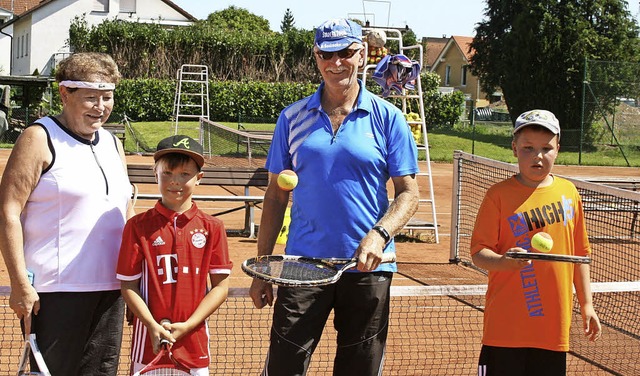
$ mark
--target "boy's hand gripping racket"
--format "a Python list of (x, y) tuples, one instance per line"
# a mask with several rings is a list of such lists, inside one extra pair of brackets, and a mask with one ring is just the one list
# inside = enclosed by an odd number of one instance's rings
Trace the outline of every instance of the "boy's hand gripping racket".
[[(134, 373), (133, 376), (147, 375), (148, 376), (184, 376), (182, 375), (190, 376), (190, 369), (181, 364), (178, 360), (174, 358), (171, 349), (171, 345), (169, 341), (163, 338), (160, 343), (160, 351), (151, 362), (150, 362), (138, 372)], [(169, 319), (164, 319), (159, 323), (170, 323)]]
[[(26, 336), (21, 356), (19, 362), (19, 366), (17, 374), (18, 376), (35, 375), (51, 376), (51, 375), (40, 351), (36, 341), (36, 335), (32, 333)], [(40, 371), (38, 372), (30, 370), (30, 355), (32, 354)]]
[[(332, 284), (338, 281), (345, 270), (355, 267), (357, 264), (357, 259), (325, 259), (286, 255), (267, 255), (252, 258), (245, 260), (241, 266), (243, 271), (248, 275), (254, 278), (260, 279), (272, 284), (289, 287), (302, 287), (319, 286)], [(382, 255), (382, 263), (388, 263), (395, 262), (397, 254), (390, 252)]]
[(134, 373), (133, 376), (139, 376), (143, 375), (152, 376), (189, 376), (190, 372), (189, 368), (185, 367), (176, 360), (173, 356), (170, 349), (170, 344), (168, 340), (163, 339), (161, 342), (161, 349), (154, 359), (138, 372)]

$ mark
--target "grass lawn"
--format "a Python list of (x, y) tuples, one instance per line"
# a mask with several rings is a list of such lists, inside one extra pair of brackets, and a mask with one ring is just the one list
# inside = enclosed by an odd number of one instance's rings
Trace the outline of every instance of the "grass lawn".
[[(452, 162), (454, 150), (460, 150), (480, 156), (511, 163), (516, 162), (511, 150), (511, 127), (503, 124), (477, 123), (475, 129), (468, 126), (457, 125), (452, 129), (435, 129), (428, 132), (428, 140), (431, 161), (444, 162)], [(564, 165), (627, 166), (627, 160), (632, 167), (640, 167), (640, 150), (636, 148), (624, 148), (624, 154), (615, 146), (599, 146), (595, 151), (583, 152), (581, 156), (578, 151), (562, 149), (561, 142), (561, 150), (556, 163)], [(161, 122), (134, 122), (130, 124), (136, 137), (132, 135), (131, 130), (127, 129), (125, 150), (130, 153), (138, 153), (153, 152), (159, 140), (176, 133), (175, 123), (168, 121)], [(192, 136), (195, 140), (199, 138), (199, 122), (181, 122), (177, 133)], [(242, 128), (250, 130), (273, 131), (274, 123), (243, 123)], [(238, 122), (220, 122), (229, 127), (235, 129), (239, 127)], [(0, 148), (12, 148), (12, 144), (0, 143)], [(424, 159), (424, 151), (419, 158)]]
[[(452, 129), (436, 129), (428, 133), (430, 156), (432, 161), (452, 162), (453, 150), (460, 150), (477, 155), (505, 162), (516, 163), (516, 159), (513, 155), (511, 148), (511, 142), (512, 138), (510, 125), (486, 123), (476, 126), (475, 130), (470, 127), (457, 126)], [(555, 164), (564, 165), (621, 166), (627, 167), (627, 160), (631, 167), (640, 167), (640, 151), (634, 147), (623, 147), (624, 156), (619, 148), (609, 145), (602, 145), (597, 147), (592, 151), (585, 151), (581, 153), (576, 150), (563, 149), (561, 139), (560, 146), (560, 152)]]

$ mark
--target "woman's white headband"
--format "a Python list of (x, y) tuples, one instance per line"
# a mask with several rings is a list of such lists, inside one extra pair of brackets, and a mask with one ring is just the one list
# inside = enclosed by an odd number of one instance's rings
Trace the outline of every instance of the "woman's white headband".
[(66, 80), (60, 82), (59, 85), (64, 86), (70, 88), (82, 88), (86, 89), (105, 90), (115, 90), (115, 84), (111, 83), (92, 82), (78, 81), (74, 81)]

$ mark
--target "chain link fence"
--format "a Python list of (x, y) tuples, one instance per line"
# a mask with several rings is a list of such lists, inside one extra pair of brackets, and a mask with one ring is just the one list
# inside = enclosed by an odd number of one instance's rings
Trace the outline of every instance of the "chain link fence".
[(18, 137), (27, 126), (39, 118), (48, 114), (48, 109), (45, 109), (39, 106), (35, 107), (12, 107), (6, 117), (6, 123), (4, 127), (0, 127), (0, 144), (14, 144)]
[[(615, 61), (607, 61), (585, 60), (585, 75), (583, 83), (583, 110), (581, 116), (582, 120), (583, 142), (581, 147), (588, 146), (608, 153), (613, 156), (623, 156), (628, 166), (640, 166), (640, 63)], [(586, 150), (581, 149), (581, 153)]]

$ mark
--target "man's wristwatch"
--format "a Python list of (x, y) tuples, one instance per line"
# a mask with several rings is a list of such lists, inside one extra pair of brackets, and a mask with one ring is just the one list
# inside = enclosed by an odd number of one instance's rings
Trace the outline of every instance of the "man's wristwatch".
[(372, 229), (376, 231), (384, 240), (386, 245), (391, 239), (391, 237), (387, 230), (383, 227), (379, 225), (377, 225), (372, 228)]

